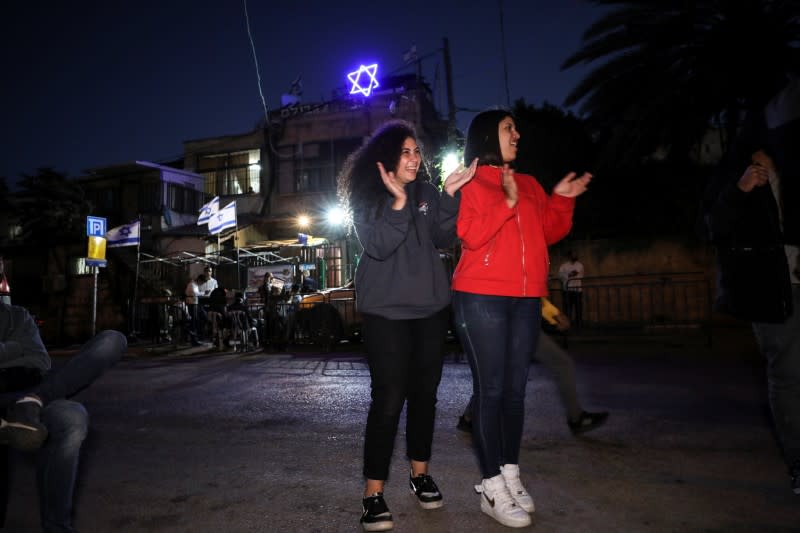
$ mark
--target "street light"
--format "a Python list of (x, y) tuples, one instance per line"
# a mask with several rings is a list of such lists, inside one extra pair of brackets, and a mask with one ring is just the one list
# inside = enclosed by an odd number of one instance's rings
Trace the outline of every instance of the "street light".
[(329, 225), (336, 227), (341, 226), (344, 224), (346, 216), (345, 210), (338, 206), (336, 206), (329, 209), (326, 214), (326, 218)]
[(439, 166), (441, 174), (440, 178), (443, 183), (445, 179), (462, 164), (463, 155), (459, 152), (455, 151), (450, 151), (445, 153)]
[(309, 227), (311, 223), (311, 219), (308, 215), (302, 214), (297, 217), (297, 224), (299, 228), (304, 229)]

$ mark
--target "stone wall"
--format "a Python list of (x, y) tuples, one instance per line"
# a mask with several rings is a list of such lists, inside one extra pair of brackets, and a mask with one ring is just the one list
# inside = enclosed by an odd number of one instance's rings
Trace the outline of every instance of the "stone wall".
[(710, 280), (714, 280), (714, 251), (711, 246), (697, 241), (690, 243), (661, 238), (650, 241), (579, 240), (563, 241), (550, 249), (550, 277), (556, 278), (559, 265), (565, 261), (569, 250), (574, 250), (585, 269), (585, 277), (632, 275), (653, 275), (671, 273), (704, 273)]

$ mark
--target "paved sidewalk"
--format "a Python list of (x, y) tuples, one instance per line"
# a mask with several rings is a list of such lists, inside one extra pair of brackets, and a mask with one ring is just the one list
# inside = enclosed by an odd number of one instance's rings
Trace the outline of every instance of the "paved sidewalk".
[[(161, 354), (134, 346), (129, 356), (80, 397), (92, 415), (92, 429), (86, 445), (77, 497), (77, 528), (84, 532), (324, 532), (359, 531), (362, 432), (369, 399), (369, 373), (360, 352), (323, 354), (307, 349), (293, 353), (218, 354), (200, 349)], [(530, 532), (797, 532), (800, 522), (800, 496), (792, 496), (770, 425), (762, 365), (747, 331), (733, 330), (718, 336), (712, 351), (693, 341), (573, 342), (570, 347), (576, 359), (580, 396), (587, 408), (612, 411), (607, 425), (578, 439), (569, 434), (553, 381), (538, 364), (531, 367), (521, 462), (523, 478), (538, 507)], [(402, 420), (390, 479), (385, 493), (394, 514), (397, 532), (509, 532), (482, 513), (472, 487), (480, 478), (468, 437), (454, 428), (458, 416), (467, 402), (471, 387), (468, 367), (450, 353), (440, 388), (432, 472), (445, 496), (445, 507), (435, 511), (422, 511), (408, 492)], [(36, 531), (37, 513), (31, 457), (15, 455), (7, 531)]]

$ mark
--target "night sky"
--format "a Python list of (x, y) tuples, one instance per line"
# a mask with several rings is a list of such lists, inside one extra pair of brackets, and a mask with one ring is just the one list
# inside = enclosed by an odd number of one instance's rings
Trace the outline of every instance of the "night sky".
[[(2, 115), (0, 175), (15, 181), (21, 173), (33, 173), (37, 167), (49, 166), (75, 177), (88, 168), (139, 160), (165, 162), (182, 156), (182, 141), (250, 131), (264, 114), (245, 19), (244, 3), (239, 0), (196, 1), (179, 0), (59, 1), (13, 0), (4, 4), (0, 33), (3, 80), (0, 84)], [(404, 67), (403, 53), (415, 44), (419, 56), (432, 55), (423, 61), (423, 74), (434, 87), (436, 101), (445, 111), (444, 64), (440, 50), (444, 36), (450, 41), (455, 101), (458, 108), (477, 109), (506, 104), (498, 1), (470, 2), (442, 0), (394, 2), (266, 1), (246, 0), (266, 104), (272, 110), (280, 106), (280, 98), (298, 76), (302, 76), (304, 102), (328, 101), (336, 88), (346, 86), (346, 74), (363, 62), (379, 62), (380, 74), (413, 72), (412, 67)], [(582, 0), (503, 0), (510, 98), (540, 104), (545, 101), (558, 105), (586, 72), (585, 68), (559, 72), (560, 63), (579, 48), (582, 33), (602, 12)], [(465, 128), (474, 113), (461, 110), (457, 115), (459, 127)]]

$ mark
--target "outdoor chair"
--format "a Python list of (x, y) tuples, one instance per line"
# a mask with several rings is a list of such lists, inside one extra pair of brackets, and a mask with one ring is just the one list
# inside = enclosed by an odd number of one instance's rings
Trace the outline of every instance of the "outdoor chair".
[(251, 340), (256, 348), (258, 345), (258, 333), (256, 327), (250, 325), (245, 311), (239, 310), (228, 311), (231, 329), (230, 344), (235, 351), (248, 351)]

